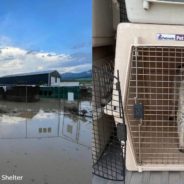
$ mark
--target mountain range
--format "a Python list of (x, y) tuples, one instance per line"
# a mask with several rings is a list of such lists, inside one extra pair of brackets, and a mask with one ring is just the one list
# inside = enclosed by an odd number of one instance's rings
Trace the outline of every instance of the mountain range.
[(70, 80), (85, 79), (91, 79), (92, 77), (92, 70), (88, 70), (90, 71), (86, 71), (78, 73), (73, 73), (69, 72), (61, 74), (62, 81), (63, 80)]

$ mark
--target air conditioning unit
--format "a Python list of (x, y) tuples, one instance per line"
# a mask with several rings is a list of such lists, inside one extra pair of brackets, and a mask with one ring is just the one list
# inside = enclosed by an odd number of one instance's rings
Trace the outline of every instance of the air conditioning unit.
[(184, 33), (184, 26), (140, 24), (123, 23), (118, 25), (115, 65), (115, 71), (119, 70), (119, 75), (126, 123), (128, 128), (128, 134), (126, 160), (126, 165), (128, 170), (140, 171), (153, 170), (177, 170), (184, 170)]
[(184, 24), (184, 18), (183, 20), (184, 12), (184, 0), (126, 0), (126, 6), (127, 10), (128, 18), (130, 22), (139, 23), (146, 23), (175, 24)]

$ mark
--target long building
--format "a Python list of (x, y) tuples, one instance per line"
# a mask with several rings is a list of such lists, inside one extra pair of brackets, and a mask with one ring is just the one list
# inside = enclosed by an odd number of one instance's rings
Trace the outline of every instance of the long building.
[[(12, 99), (17, 101), (21, 101), (22, 97), (24, 102), (24, 100), (23, 96), (25, 96), (26, 92), (25, 90), (29, 87), (30, 90), (31, 86), (36, 86), (33, 88), (39, 87), (39, 92), (38, 90), (37, 95), (38, 93), (40, 98), (57, 98), (66, 99), (69, 101), (78, 100), (80, 95), (79, 82), (61, 82), (61, 76), (59, 72), (55, 70), (53, 71), (48, 71), (36, 72), (20, 74), (11, 75), (0, 77), (0, 85), (3, 90), (2, 91), (2, 96), (1, 93), (2, 98), (6, 96), (6, 99)], [(29, 93), (32, 94), (33, 92)]]
[(40, 85), (51, 86), (55, 86), (60, 85), (61, 79), (61, 77), (58, 71), (54, 70), (55, 71), (47, 71), (37, 72), (27, 73), (19, 74), (9, 75), (1, 77), (0, 78), (0, 85)]

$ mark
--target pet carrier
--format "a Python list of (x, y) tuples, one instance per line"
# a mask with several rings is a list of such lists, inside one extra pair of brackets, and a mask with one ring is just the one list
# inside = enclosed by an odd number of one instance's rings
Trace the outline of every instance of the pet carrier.
[(123, 23), (118, 26), (115, 63), (115, 71), (119, 69), (119, 79), (121, 83), (121, 90), (128, 136), (127, 143), (126, 165), (128, 170), (137, 170), (141, 171), (148, 170), (184, 170), (184, 85), (184, 34), (184, 27), (180, 26), (141, 24), (135, 24)]
[(126, 3), (128, 18), (130, 22), (149, 23), (172, 24), (184, 24), (184, 18), (183, 20), (184, 12), (184, 0), (126, 0)]

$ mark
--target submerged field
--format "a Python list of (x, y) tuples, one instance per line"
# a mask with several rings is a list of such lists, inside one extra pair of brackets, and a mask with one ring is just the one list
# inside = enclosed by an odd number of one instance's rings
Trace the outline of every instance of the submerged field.
[[(41, 100), (40, 102), (32, 103), (20, 103), (0, 101), (0, 144), (1, 148), (0, 161), (1, 167), (0, 176), (4, 174), (23, 176), (23, 183), (30, 184), (53, 184), (69, 184), (86, 184), (91, 182), (91, 135), (92, 121), (90, 117), (82, 117), (67, 110), (72, 104), (68, 104), (58, 100)], [(74, 103), (73, 105), (83, 109), (83, 108), (90, 112), (91, 105), (89, 101), (85, 101)]]

